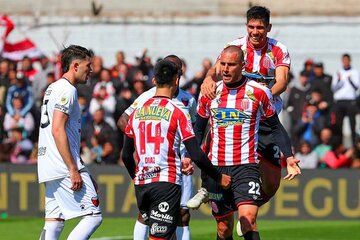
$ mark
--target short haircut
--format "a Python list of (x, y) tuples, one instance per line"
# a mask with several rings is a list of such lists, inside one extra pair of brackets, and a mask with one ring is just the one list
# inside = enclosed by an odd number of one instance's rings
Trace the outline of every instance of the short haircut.
[(244, 59), (244, 55), (242, 49), (239, 47), (234, 45), (230, 45), (230, 46), (225, 47), (222, 52), (222, 54), (226, 52), (236, 52), (239, 54), (240, 60), (239, 58), (239, 63), (241, 63)]
[(342, 56), (342, 58), (349, 58), (347, 59), (351, 60), (351, 58), (350, 54), (346, 53), (345, 52)]
[(83, 60), (89, 57), (89, 58), (93, 57), (93, 52), (81, 46), (75, 45), (70, 45), (70, 46), (66, 48), (61, 51), (61, 60), (62, 72), (65, 73), (69, 71), (70, 65), (72, 62), (73, 61), (78, 59)]
[(156, 84), (158, 85), (162, 85), (166, 84), (167, 85), (171, 85), (172, 81), (178, 76), (178, 68), (174, 62), (164, 59), (162, 60), (160, 60), (155, 66), (154, 72)]
[(171, 54), (173, 55), (169, 55), (164, 58), (164, 60), (168, 60), (174, 63), (178, 68), (178, 74), (179, 78), (183, 73), (182, 72), (182, 68), (183, 62), (178, 56)]
[(247, 23), (251, 20), (253, 19), (262, 20), (265, 25), (269, 25), (270, 21), (270, 11), (268, 8), (261, 6), (252, 6), (247, 12)]

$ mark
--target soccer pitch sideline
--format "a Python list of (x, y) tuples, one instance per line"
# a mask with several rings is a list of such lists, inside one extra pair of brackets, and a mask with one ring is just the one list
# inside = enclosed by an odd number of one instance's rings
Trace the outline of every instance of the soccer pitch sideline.
[[(360, 239), (360, 221), (300, 221), (292, 220), (286, 221), (264, 220), (259, 219), (258, 223), (262, 240), (340, 240), (351, 239), (353, 240)], [(8, 218), (0, 219), (0, 238), (3, 240), (31, 240), (38, 239), (43, 225), (43, 219), (39, 218), (29, 218), (12, 217)], [(91, 240), (109, 240), (132, 239), (132, 232), (135, 218), (104, 218), (103, 222), (99, 229), (92, 236)], [(215, 223), (213, 219), (205, 220), (193, 219), (190, 226), (192, 240), (212, 239), (216, 239), (215, 228)], [(60, 239), (65, 240), (70, 231), (76, 224), (78, 220), (72, 220), (66, 222), (64, 230)], [(237, 237), (234, 233), (234, 239), (244, 239)]]

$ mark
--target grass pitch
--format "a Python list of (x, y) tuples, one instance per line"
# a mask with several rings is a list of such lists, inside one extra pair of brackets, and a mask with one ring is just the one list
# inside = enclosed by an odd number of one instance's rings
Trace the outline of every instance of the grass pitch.
[[(360, 221), (300, 221), (294, 220), (288, 221), (266, 220), (258, 220), (260, 232), (262, 240), (333, 240), (360, 239)], [(28, 240), (38, 239), (43, 225), (43, 219), (39, 218), (27, 218), (12, 217), (4, 219), (0, 219), (0, 238), (4, 240)], [(94, 233), (91, 239), (96, 240), (132, 239), (132, 234), (135, 218), (105, 218), (99, 229)], [(192, 240), (197, 240), (216, 239), (215, 222), (211, 219), (201, 220), (193, 219), (190, 226)], [(66, 221), (65, 227), (60, 239), (65, 240), (72, 228), (76, 225), (78, 220)], [(234, 239), (244, 239), (237, 237), (234, 233)]]

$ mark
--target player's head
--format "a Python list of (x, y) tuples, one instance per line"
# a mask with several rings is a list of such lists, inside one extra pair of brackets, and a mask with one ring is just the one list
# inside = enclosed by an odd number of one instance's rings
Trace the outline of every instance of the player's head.
[(182, 73), (183, 75), (182, 70), (182, 61), (178, 56), (174, 55), (169, 55), (165, 57), (164, 60), (167, 60), (172, 62), (177, 66), (178, 70), (178, 77), (181, 77)]
[(61, 59), (62, 71), (64, 74), (69, 72), (71, 70), (72, 74), (78, 83), (85, 83), (86, 81), (89, 77), (92, 71), (91, 63), (91, 59), (93, 56), (93, 52), (81, 46), (75, 45), (71, 45), (63, 50), (62, 49), (61, 55)]
[(235, 46), (227, 46), (222, 52), (220, 58), (220, 70), (222, 77), (223, 80), (225, 84), (233, 83), (241, 80), (242, 76), (242, 71), (244, 58), (242, 50), (239, 47)]
[(169, 60), (163, 59), (156, 63), (154, 70), (154, 75), (157, 88), (158, 87), (169, 87), (173, 86), (178, 85), (178, 66), (173, 62)]
[(255, 47), (260, 47), (266, 42), (267, 38), (267, 33), (271, 31), (270, 16), (270, 11), (266, 7), (258, 6), (252, 6), (247, 12), (247, 21), (246, 25), (249, 39), (250, 43)]

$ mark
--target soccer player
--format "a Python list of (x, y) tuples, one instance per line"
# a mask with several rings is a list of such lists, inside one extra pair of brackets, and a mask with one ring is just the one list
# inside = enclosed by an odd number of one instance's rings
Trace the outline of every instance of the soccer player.
[[(186, 205), (192, 194), (192, 175), (187, 175), (183, 174), (182, 177), (181, 191), (180, 214), (180, 219), (179, 224), (176, 230), (176, 236), (178, 240), (190, 240), (190, 230), (189, 226), (190, 218), (190, 214), (189, 210)], [(196, 119), (196, 101), (193, 96), (182, 89), (178, 88), (174, 95), (172, 99), (177, 106), (182, 109), (190, 115), (192, 123), (194, 124)], [(139, 96), (129, 108), (127, 108), (118, 121), (118, 125), (123, 132), (126, 125), (129, 117), (134, 110), (137, 106), (141, 105), (155, 95), (156, 87), (154, 87)], [(143, 240), (147, 239), (148, 227), (144, 222), (140, 213), (138, 219), (135, 224), (133, 235), (135, 240)], [(182, 74), (182, 60), (175, 55), (167, 55), (164, 59), (168, 60), (174, 63), (178, 68), (178, 75), (179, 81)], [(186, 150), (184, 144), (181, 144), (180, 148), (181, 158), (183, 159), (185, 158)]]
[(232, 177), (233, 181), (229, 190), (221, 190), (216, 183), (209, 178), (204, 179), (209, 195), (213, 215), (217, 222), (217, 239), (232, 239), (233, 223), (233, 212), (237, 211), (244, 235), (245, 240), (255, 240), (260, 239), (256, 223), (258, 207), (263, 201), (260, 191), (260, 178), (258, 162), (259, 162), (257, 151), (259, 123), (262, 116), (267, 118), (273, 131), (275, 141), (290, 151), (283, 152), (287, 158), (292, 155), (289, 137), (284, 133), (272, 103), (272, 96), (270, 90), (265, 86), (242, 75), (243, 61), (243, 52), (239, 47), (229, 46), (223, 50), (219, 60), (222, 80), (216, 84), (216, 97), (211, 99), (201, 95), (198, 101), (198, 112), (195, 129), (198, 140), (202, 138), (209, 119), (210, 121), (211, 139), (209, 157), (219, 171)]
[[(286, 88), (288, 81), (288, 77), (290, 65), (290, 57), (285, 45), (274, 39), (266, 37), (272, 26), (270, 23), (270, 12), (267, 8), (259, 6), (253, 6), (247, 12), (247, 21), (246, 26), (248, 34), (246, 37), (241, 37), (227, 44), (226, 46), (238, 46), (244, 53), (245, 64), (243, 70), (245, 75), (260, 76), (260, 80), (269, 87), (271, 87), (271, 92), (275, 99), (275, 104), (277, 112), (281, 112), (282, 102), (279, 96)], [(259, 138), (259, 145), (258, 152), (261, 159), (260, 164), (260, 169), (262, 181), (261, 190), (265, 204), (275, 194), (280, 184), (281, 175), (280, 156), (281, 151), (288, 151), (283, 149), (284, 146), (277, 146), (274, 142), (271, 127), (266, 119), (260, 121)], [(211, 99), (215, 97), (215, 83), (218, 79), (219, 73), (220, 63), (218, 60), (215, 65), (209, 70), (202, 86), (202, 93)], [(196, 209), (209, 198), (205, 187), (203, 188), (188, 202), (187, 207)], [(295, 164), (298, 160), (291, 156), (286, 160), (288, 174), (283, 178), (291, 180), (300, 173), (300, 168)], [(270, 79), (273, 78), (277, 81), (266, 82), (265, 79)]]
[(76, 240), (89, 239), (92, 234), (100, 225), (102, 221), (102, 217), (97, 192), (97, 185), (85, 167), (80, 157), (80, 147), (81, 115), (77, 95), (76, 84), (85, 84), (89, 77), (92, 71), (91, 62), (92, 52), (81, 46), (71, 45), (63, 50), (61, 54), (61, 61), (63, 76), (57, 81), (53, 83), (46, 89), (41, 109), (41, 120), (39, 134), (38, 161), (38, 173), (39, 183), (45, 183), (45, 224), (40, 239), (53, 240), (58, 239), (63, 229), (65, 220), (82, 217), (79, 223), (72, 231), (67, 239)]
[[(219, 173), (200, 149), (196, 140), (189, 115), (175, 104), (171, 99), (178, 88), (178, 67), (172, 62), (168, 60), (161, 60), (156, 64), (155, 69), (156, 92), (154, 97), (152, 97), (142, 105), (138, 106), (130, 116), (128, 124), (125, 130), (126, 134), (122, 157), (125, 165), (130, 175), (134, 180), (136, 197), (139, 209), (142, 217), (150, 229), (149, 239), (170, 239), (173, 235), (175, 231), (179, 214), (181, 191), (181, 171), (187, 172), (190, 166), (185, 161), (181, 162), (179, 154), (181, 140), (185, 145), (188, 153), (193, 161), (215, 181), (219, 183), (221, 187), (226, 188), (230, 186), (231, 180), (229, 176)], [(137, 166), (132, 155), (135, 147), (138, 160)]]

